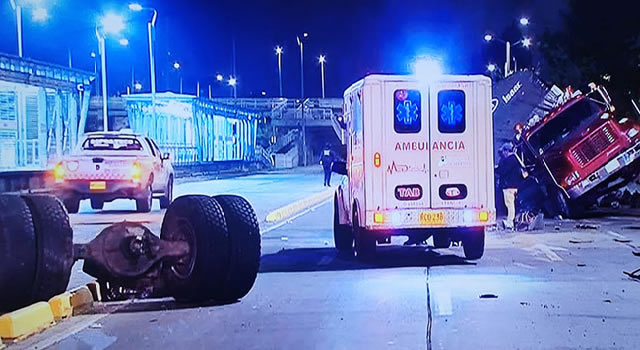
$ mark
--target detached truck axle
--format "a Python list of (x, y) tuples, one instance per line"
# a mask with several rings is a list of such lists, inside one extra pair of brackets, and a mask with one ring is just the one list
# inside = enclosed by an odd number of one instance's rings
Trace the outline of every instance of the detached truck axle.
[(73, 234), (67, 213), (60, 201), (54, 197), (43, 195), (0, 195), (0, 285), (5, 286), (0, 302), (0, 310), (12, 310), (37, 301), (44, 301), (66, 290), (74, 260), (84, 260), (84, 271), (98, 280), (104, 300), (171, 296), (181, 302), (196, 302), (209, 300), (230, 301), (244, 297), (252, 288), (258, 272), (260, 256), (260, 232), (255, 212), (247, 200), (239, 196), (225, 195), (212, 197), (196, 195), (179, 197), (170, 205), (164, 216), (159, 237), (141, 224), (126, 222), (117, 223), (102, 230), (91, 242), (84, 244), (72, 244)]

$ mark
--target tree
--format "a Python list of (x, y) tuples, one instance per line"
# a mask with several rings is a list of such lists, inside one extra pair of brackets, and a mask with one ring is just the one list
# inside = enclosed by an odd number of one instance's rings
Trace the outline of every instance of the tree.
[(569, 0), (567, 11), (562, 16), (562, 28), (554, 32), (546, 31), (540, 45), (542, 56), (541, 70), (543, 79), (561, 86), (571, 85), (575, 87), (584, 86), (590, 82), (602, 83), (608, 87), (615, 102), (624, 105), (631, 98), (637, 99), (640, 95), (640, 25), (638, 25), (638, 14), (640, 10), (640, 4), (636, 1), (612, 0), (605, 2), (594, 0)]

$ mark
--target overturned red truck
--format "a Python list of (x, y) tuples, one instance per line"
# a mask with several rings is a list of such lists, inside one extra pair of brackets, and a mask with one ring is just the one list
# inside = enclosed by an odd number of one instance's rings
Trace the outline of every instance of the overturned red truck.
[[(632, 118), (618, 115), (605, 88), (590, 83), (589, 93), (573, 92), (569, 88), (563, 92), (556, 88), (555, 105), (545, 112), (542, 117), (535, 113), (525, 122), (524, 129), (517, 141), (519, 154), (528, 171), (539, 183), (547, 199), (546, 210), (567, 217), (576, 217), (581, 215), (585, 209), (592, 205), (602, 196), (624, 186), (637, 177), (640, 169), (640, 125)], [(512, 99), (518, 92), (512, 93), (512, 88), (507, 92)], [(514, 86), (521, 86), (521, 82), (516, 82)]]

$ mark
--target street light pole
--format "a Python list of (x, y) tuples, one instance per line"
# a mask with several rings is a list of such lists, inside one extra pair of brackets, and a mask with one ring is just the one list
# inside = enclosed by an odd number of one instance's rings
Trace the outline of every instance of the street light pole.
[(22, 11), (22, 7), (16, 4), (15, 0), (10, 0), (10, 4), (16, 15), (17, 37), (18, 53), (19, 57), (23, 57), (22, 36), (22, 19), (21, 21), (22, 15), (21, 16)]
[(505, 70), (505, 78), (506, 78), (511, 75), (511, 43), (508, 41), (506, 41), (506, 51)]
[(278, 46), (275, 51), (276, 51), (276, 55), (278, 56), (278, 66), (279, 86), (279, 96), (281, 97), (283, 96), (282, 85), (282, 56), (283, 50), (282, 48)]
[(324, 65), (326, 61), (325, 56), (321, 55), (319, 59), (319, 60), (321, 67), (321, 79), (322, 95), (323, 100), (325, 97), (325, 78)]
[[(304, 59), (303, 61), (304, 53), (304, 44), (303, 39), (302, 41), (298, 35), (297, 40), (298, 44), (300, 47), (300, 52), (301, 72), (301, 99), (304, 99), (305, 94), (304, 93)], [(307, 33), (303, 33), (303, 38), (305, 38), (309, 35)]]
[(151, 21), (147, 23), (148, 35), (149, 56), (150, 62), (150, 80), (152, 99), (152, 111), (154, 120), (158, 119), (157, 118), (156, 111), (156, 81), (155, 62), (153, 46), (153, 33), (155, 29), (155, 24), (157, 17), (157, 11), (153, 8), (153, 16)]
[(96, 28), (96, 35), (98, 40), (99, 46), (99, 52), (101, 60), (101, 74), (103, 109), (103, 131), (108, 131), (108, 109), (107, 105), (108, 99), (107, 92), (106, 69), (106, 49), (105, 40), (104, 36), (101, 36), (97, 27)]

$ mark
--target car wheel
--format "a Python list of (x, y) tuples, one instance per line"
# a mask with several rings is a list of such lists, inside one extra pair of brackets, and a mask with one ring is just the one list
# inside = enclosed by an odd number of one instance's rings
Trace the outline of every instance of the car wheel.
[(28, 195), (23, 198), (30, 210), (35, 230), (36, 244), (36, 268), (32, 291), (32, 301), (45, 301), (56, 295), (65, 291), (68, 285), (73, 263), (73, 233), (68, 216), (61, 202), (56, 197), (45, 195)]
[(369, 261), (374, 259), (376, 254), (376, 240), (372, 233), (364, 228), (360, 227), (360, 221), (356, 210), (354, 210), (354, 218), (352, 221), (353, 226), (352, 230), (355, 240), (355, 250), (357, 258), (362, 261)]
[(432, 235), (433, 242), (434, 244), (434, 248), (439, 249), (449, 248), (451, 244), (451, 240), (449, 235), (450, 234), (442, 232), (444, 233), (436, 233)]
[(189, 243), (190, 253), (176, 261), (164, 265), (163, 270), (167, 283), (167, 288), (170, 295), (180, 302), (194, 302), (210, 300), (222, 294), (229, 270), (229, 236), (223, 210), (219, 203), (213, 197), (191, 195), (180, 197), (173, 201), (166, 211), (161, 228), (160, 238), (169, 241), (183, 241)]
[(466, 229), (462, 237), (462, 242), (464, 254), (466, 259), (471, 260), (475, 260), (480, 259), (483, 255), (484, 251), (485, 239), (485, 232), (484, 227), (476, 227), (472, 228)]
[(25, 202), (21, 197), (13, 195), (0, 195), (0, 286), (2, 286), (2, 296), (0, 300), (0, 311), (8, 311), (22, 307), (30, 303), (31, 291), (36, 268), (36, 248), (35, 231), (30, 210)]
[(136, 201), (136, 211), (139, 212), (146, 213), (151, 211), (152, 207), (152, 205), (153, 195), (151, 182), (149, 182), (147, 189), (145, 192), (145, 196), (141, 198), (137, 198)]
[(160, 208), (163, 209), (167, 208), (170, 205), (173, 198), (173, 177), (171, 176), (167, 184), (165, 193), (160, 199)]
[(350, 226), (339, 223), (339, 216), (338, 199), (336, 194), (334, 197), (334, 216), (333, 225), (334, 241), (336, 249), (340, 252), (353, 252), (354, 242), (354, 236)]
[(90, 199), (91, 207), (92, 209), (97, 210), (102, 210), (104, 206), (104, 202), (103, 200), (95, 199), (91, 198), (93, 199)]
[(260, 230), (256, 214), (250, 203), (243, 197), (232, 195), (220, 195), (213, 198), (219, 203), (223, 210), (229, 236), (230, 250), (230, 262), (228, 274), (222, 293), (215, 298), (219, 300), (226, 301), (237, 300), (247, 295), (253, 286), (257, 276), (259, 268), (261, 253)]
[(80, 199), (76, 197), (71, 197), (63, 199), (63, 203), (68, 213), (74, 213), (72, 214), (78, 213), (79, 209), (80, 201)]

